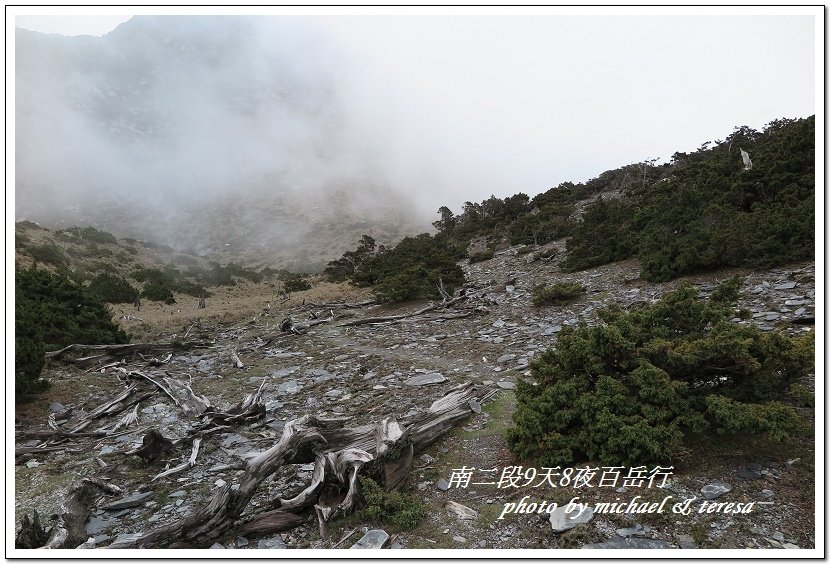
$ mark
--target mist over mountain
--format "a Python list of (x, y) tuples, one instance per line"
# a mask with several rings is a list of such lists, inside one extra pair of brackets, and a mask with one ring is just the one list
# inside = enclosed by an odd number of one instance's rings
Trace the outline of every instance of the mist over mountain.
[(136, 16), (103, 37), (51, 35), (16, 29), (16, 216), (56, 226), (95, 225), (121, 236), (138, 237), (222, 258), (277, 261), (298, 268), (318, 267), (351, 246), (362, 233), (373, 233), (381, 243), (424, 230), (430, 218), (414, 216), (411, 195), (419, 176), (401, 171), (401, 166), (421, 166), (390, 146), (390, 132), (397, 127), (378, 100), (365, 95), (372, 81), (336, 44), (299, 19), (281, 18), (190, 16)]

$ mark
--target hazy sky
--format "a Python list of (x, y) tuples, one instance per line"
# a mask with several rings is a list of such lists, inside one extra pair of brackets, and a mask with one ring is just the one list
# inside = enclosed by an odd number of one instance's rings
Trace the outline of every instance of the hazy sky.
[[(584, 181), (608, 169), (656, 157), (666, 162), (674, 151), (692, 151), (705, 141), (725, 138), (737, 124), (759, 128), (777, 117), (804, 117), (816, 113), (817, 76), (816, 17), (822, 9), (778, 9), (774, 15), (752, 15), (759, 10), (734, 8), (728, 11), (711, 8), (712, 15), (672, 15), (671, 9), (662, 9), (663, 15), (609, 15), (609, 10), (592, 10), (600, 15), (505, 15), (313, 16), (306, 19), (339, 44), (341, 50), (361, 62), (365, 89), (384, 99), (377, 111), (396, 113), (396, 122), (406, 124), (389, 133), (399, 160), (428, 142), (435, 175), (441, 177), (445, 202), (456, 209), (466, 199), (481, 200), (493, 193), (502, 197), (520, 191), (533, 195), (563, 181)], [(17, 16), (16, 25), (34, 30), (70, 34), (102, 34), (128, 17)], [(635, 13), (634, 9), (614, 9), (617, 14)]]

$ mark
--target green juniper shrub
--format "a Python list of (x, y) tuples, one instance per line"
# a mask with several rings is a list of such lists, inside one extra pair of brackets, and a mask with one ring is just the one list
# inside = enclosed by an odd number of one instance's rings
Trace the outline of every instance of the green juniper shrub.
[(296, 292), (308, 290), (312, 288), (311, 282), (306, 275), (300, 274), (289, 273), (282, 278), (283, 282), (283, 288), (285, 292)]
[(356, 251), (349, 251), (339, 259), (330, 262), (324, 272), (327, 278), (332, 281), (348, 280), (359, 286), (370, 286), (379, 300), (386, 302), (397, 302), (427, 298), (440, 298), (439, 283), (443, 282), (446, 291), (451, 294), (464, 282), (463, 272), (457, 262), (465, 256), (462, 248), (451, 243), (444, 237), (424, 233), (415, 237), (406, 237), (394, 247), (389, 249), (382, 247), (376, 249), (374, 239), (365, 234), (361, 240)]
[[(722, 141), (706, 142), (695, 153), (674, 153), (670, 163), (656, 165), (654, 159), (603, 172), (596, 178), (577, 184), (566, 182), (530, 199), (522, 193), (501, 200), (493, 196), (481, 202), (465, 202), (458, 216), (444, 205), (438, 211), (441, 219), (433, 224), (444, 241), (465, 246), (474, 238), (508, 236), (511, 244), (539, 245), (568, 236), (567, 255), (561, 265), (564, 271), (574, 271), (635, 257), (641, 262), (641, 278), (661, 282), (689, 273), (727, 266), (748, 266), (762, 268), (812, 258), (815, 253), (815, 116), (803, 119), (780, 119), (769, 123), (761, 133), (745, 126), (736, 129)], [(754, 167), (745, 171), (739, 148), (749, 151)], [(578, 203), (593, 199), (579, 219), (573, 219)], [(348, 279), (355, 261), (343, 262), (342, 280)]]
[(790, 386), (790, 395), (793, 399), (793, 403), (799, 407), (812, 408), (815, 406), (815, 394), (805, 386), (801, 384), (795, 383)]
[(160, 301), (170, 305), (175, 304), (176, 301), (171, 289), (162, 283), (151, 279), (150, 281), (146, 282), (142, 291), (141, 295), (146, 298), (153, 301)]
[[(175, 303), (173, 292), (177, 292), (196, 297), (210, 297), (211, 293), (200, 283), (195, 283), (185, 278), (184, 274), (170, 264), (164, 271), (151, 268), (140, 268), (133, 271), (130, 275), (140, 282), (145, 282), (143, 296), (156, 301), (163, 301), (169, 304)], [(186, 274), (194, 276), (193, 270), (189, 269)]]
[(92, 279), (88, 287), (88, 291), (102, 301), (109, 303), (132, 303), (139, 294), (139, 290), (131, 285), (127, 280), (120, 276), (109, 272), (101, 272)]
[(211, 297), (212, 293), (207, 290), (203, 285), (184, 279), (180, 279), (175, 282), (173, 289), (178, 292), (195, 297)]
[(69, 263), (68, 258), (61, 248), (53, 243), (45, 243), (47, 244), (29, 246), (25, 248), (26, 253), (30, 256), (37, 262), (45, 263), (60, 267), (66, 267)]
[[(582, 219), (567, 244), (568, 256), (562, 264), (563, 269), (578, 270), (635, 256), (641, 261), (641, 278), (653, 281), (665, 281), (687, 273), (710, 270), (726, 265), (764, 268), (797, 260), (806, 260), (815, 256), (815, 120), (814, 116), (805, 119), (772, 121), (762, 133), (747, 127), (738, 128), (723, 141), (705, 144), (693, 154), (676, 153), (670, 166), (660, 174), (654, 174), (637, 189), (629, 190), (625, 197), (598, 201), (588, 206)], [(745, 171), (738, 147), (751, 153), (753, 167)]]
[(572, 211), (570, 206), (564, 207), (556, 205), (544, 207), (536, 214), (522, 216), (516, 219), (509, 225), (510, 244), (526, 244), (541, 245), (567, 236), (572, 233), (574, 225), (567, 215)]
[(398, 491), (387, 492), (378, 484), (370, 478), (361, 475), (359, 479), (362, 497), (365, 503), (364, 508), (357, 513), (359, 517), (385, 524), (389, 523), (401, 530), (411, 529), (417, 526), (426, 515), (426, 506), (415, 497)]
[(575, 282), (571, 283), (557, 283), (550, 286), (543, 284), (536, 285), (533, 289), (532, 294), (532, 302), (534, 306), (564, 305), (574, 301), (585, 292), (585, 288), (580, 284)]
[(106, 244), (116, 244), (117, 240), (114, 235), (104, 231), (98, 230), (92, 227), (87, 227), (83, 228), (77, 227), (71, 227), (63, 232), (90, 242)]
[(55, 350), (73, 343), (88, 344), (128, 343), (128, 336), (112, 322), (111, 313), (103, 302), (86, 288), (62, 272), (52, 273), (35, 267), (15, 271), (15, 396), (18, 401), (28, 399), (32, 394), (42, 390), (48, 385), (40, 376), (44, 363), (44, 351)]
[(363, 235), (354, 251), (348, 251), (339, 258), (328, 263), (324, 271), (324, 275), (332, 282), (342, 282), (348, 280), (357, 283), (361, 280), (370, 285), (374, 282), (370, 278), (370, 274), (364, 273), (359, 273), (360, 270), (366, 268), (378, 252), (375, 239), (368, 235)]
[(699, 299), (697, 289), (686, 284), (650, 306), (627, 312), (615, 306), (601, 312), (602, 326), (565, 327), (559, 335), (556, 348), (548, 350), (530, 365), (535, 383), (520, 380), (517, 387), (518, 405), (508, 437), (508, 445), (517, 456), (552, 466), (587, 460), (624, 465), (666, 461), (683, 450), (688, 435), (764, 435), (773, 440), (783, 440), (803, 431), (805, 423), (796, 410), (782, 401), (795, 382), (813, 371), (813, 343), (810, 335), (795, 338), (729, 322), (733, 314), (730, 302), (736, 298), (740, 282), (736, 277), (720, 286), (707, 300)]

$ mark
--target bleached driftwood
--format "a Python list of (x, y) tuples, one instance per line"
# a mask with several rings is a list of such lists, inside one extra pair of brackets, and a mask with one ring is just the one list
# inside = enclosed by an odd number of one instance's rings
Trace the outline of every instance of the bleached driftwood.
[(205, 396), (196, 394), (188, 384), (162, 373), (145, 373), (137, 371), (129, 371), (126, 376), (133, 379), (142, 379), (151, 383), (173, 400), (175, 404), (186, 412), (200, 417), (210, 406), (210, 402)]
[(192, 449), (190, 457), (181, 464), (158, 474), (150, 480), (153, 481), (177, 473), (195, 466), (202, 439), (197, 437), (193, 442)]
[[(113, 361), (120, 361), (142, 353), (168, 353), (172, 351), (188, 350), (194, 348), (207, 348), (211, 344), (195, 341), (182, 343), (161, 343), (157, 344), (145, 343), (107, 345), (94, 345), (72, 344), (59, 350), (46, 352), (45, 356), (46, 360), (58, 360), (72, 364), (82, 368), (89, 368)], [(75, 358), (67, 358), (68, 353), (95, 353), (85, 357)]]
[[(204, 547), (241, 526), (256, 530), (264, 530), (270, 527), (288, 527), (298, 513), (313, 504), (325, 537), (327, 522), (337, 515), (353, 511), (359, 486), (356, 478), (363, 473), (382, 478), (386, 464), (409, 471), (413, 453), (420, 451), (450, 429), (457, 422), (473, 413), (468, 401), (475, 398), (482, 402), (491, 396), (493, 390), (480, 397), (474, 384), (468, 383), (459, 386), (437, 401), (423, 414), (402, 425), (388, 418), (377, 423), (353, 427), (345, 426), (346, 418), (323, 418), (307, 415), (286, 423), (278, 443), (249, 460), (243, 474), (235, 483), (222, 485), (207, 504), (180, 520), (111, 544), (113, 548)], [(312, 481), (305, 490), (293, 498), (275, 500), (276, 510), (247, 519), (247, 525), (239, 522), (243, 512), (260, 485), (284, 464), (315, 463)], [(403, 470), (398, 469), (392, 475), (397, 476)]]
[(42, 548), (51, 549), (76, 548), (87, 540), (88, 536), (85, 530), (85, 524), (91, 512), (91, 506), (95, 496), (96, 484), (86, 480), (82, 480), (73, 486), (62, 504), (59, 516), (57, 521), (50, 531), (49, 537)]
[(467, 299), (468, 295), (447, 299), (439, 303), (431, 303), (424, 307), (410, 313), (388, 316), (373, 317), (365, 318), (349, 321), (339, 324), (340, 327), (356, 326), (368, 324), (386, 323), (392, 321), (397, 321), (421, 315), (425, 313), (442, 309), (448, 308)]
[(290, 317), (283, 319), (280, 325), (280, 330), (283, 332), (290, 332), (297, 335), (302, 335), (308, 332), (311, 327), (333, 321), (335, 317), (332, 309), (328, 318), (320, 319), (316, 314), (312, 314), (312, 319), (309, 320), (296, 322)]

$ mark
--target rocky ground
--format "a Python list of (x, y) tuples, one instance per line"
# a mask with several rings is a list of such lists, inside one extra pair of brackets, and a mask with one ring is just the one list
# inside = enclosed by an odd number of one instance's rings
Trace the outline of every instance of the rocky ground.
[[(279, 332), (278, 325), (287, 314), (300, 321), (316, 310), (323, 317), (329, 312), (292, 302), (233, 322), (191, 324), (157, 336), (158, 340), (204, 339), (213, 345), (173, 356), (163, 369), (221, 408), (229, 408), (262, 385), (267, 419), (214, 436), (205, 443), (194, 468), (155, 482), (150, 477), (186, 459), (191, 453), (180, 451), (149, 468), (125, 453), (139, 445), (145, 429), (154, 427), (170, 438), (182, 437), (195, 421), (159, 394), (139, 404), (139, 425), (125, 435), (65, 443), (65, 450), (18, 458), (15, 473), (16, 521), (35, 510), (47, 517), (55, 513), (74, 478), (107, 467), (110, 480), (128, 493), (122, 499), (106, 498), (98, 504), (85, 528), (96, 546), (106, 546), (123, 533), (135, 533), (179, 519), (204, 503), (214, 489), (237, 478), (247, 458), (273, 445), (286, 422), (307, 413), (351, 416), (356, 424), (419, 413), (454, 386), (470, 380), (499, 391), (479, 412), (418, 456), (411, 480), (413, 492), (428, 508), (428, 518), (415, 528), (403, 530), (350, 517), (333, 523), (331, 540), (321, 540), (314, 519), (288, 533), (217, 539), (216, 548), (330, 548), (349, 535), (337, 548), (380, 541), (389, 548), (683, 548), (811, 548), (815, 546), (814, 437), (780, 446), (751, 441), (731, 446), (700, 443), (678, 460), (666, 461), (672, 473), (663, 488), (633, 484), (610, 487), (501, 487), (480, 483), (457, 488), (458, 468), (475, 469), (472, 483), (502, 473), (506, 467), (523, 465), (525, 473), (532, 465), (513, 459), (503, 438), (516, 402), (512, 391), (518, 378), (530, 375), (529, 363), (554, 344), (561, 328), (581, 322), (596, 323), (598, 309), (614, 303), (627, 307), (652, 302), (684, 281), (695, 283), (704, 295), (735, 273), (746, 276), (740, 306), (748, 313), (734, 322), (755, 324), (764, 331), (809, 332), (815, 311), (814, 263), (802, 263), (760, 272), (729, 270), (658, 284), (639, 280), (638, 262), (632, 260), (574, 273), (561, 273), (557, 259), (542, 261), (511, 247), (486, 261), (463, 267), (472, 288), (495, 287), (486, 297), (486, 310), (464, 318), (436, 321), (414, 318), (398, 323), (345, 327), (338, 324), (365, 316), (389, 315), (412, 311), (424, 304), (339, 309), (333, 322), (312, 327), (304, 336)], [(113, 370), (88, 372), (57, 365), (46, 371), (54, 386), (42, 399), (17, 409), (18, 429), (45, 429), (49, 414), (71, 421), (113, 398), (123, 389)], [(659, 502), (671, 495), (671, 504), (695, 497), (692, 513), (584, 514), (580, 524), (560, 514), (502, 514), (507, 503), (518, 503), (526, 496), (525, 502), (556, 502), (563, 506), (575, 496), (586, 502)], [(271, 498), (300, 491), (311, 478), (312, 465), (287, 465), (261, 487), (248, 511), (266, 506)], [(532, 307), (530, 293), (535, 284), (577, 280), (588, 290), (584, 296), (570, 306)], [(725, 503), (754, 503), (752, 513), (698, 513), (702, 497)], [(245, 367), (235, 368), (230, 356), (235, 350)], [(17, 446), (37, 446), (38, 439), (19, 440)], [(103, 419), (89, 429), (113, 425), (114, 421)], [(549, 244), (563, 257), (562, 242)]]

